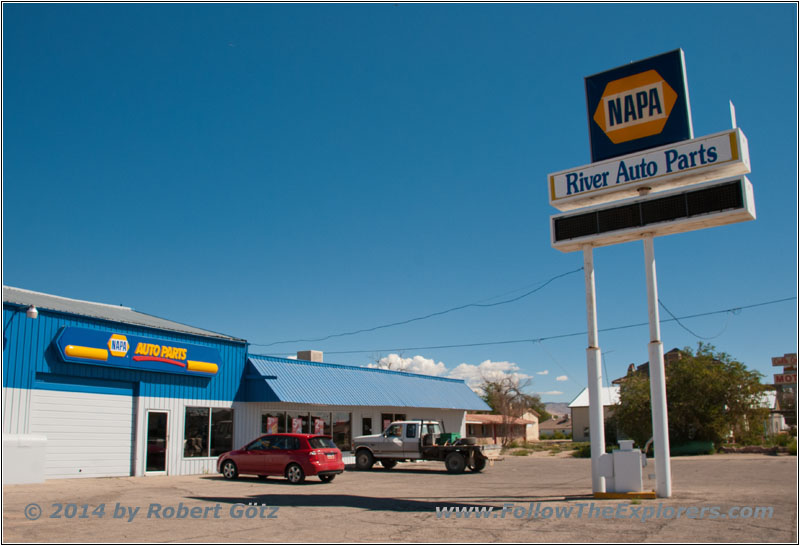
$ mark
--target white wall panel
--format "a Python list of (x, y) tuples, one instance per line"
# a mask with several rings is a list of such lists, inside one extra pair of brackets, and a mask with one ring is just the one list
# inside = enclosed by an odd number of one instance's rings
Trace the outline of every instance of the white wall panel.
[(27, 389), (13, 388), (3, 388), (3, 415), (2, 430), (3, 434), (26, 434), (30, 432), (28, 420), (31, 390)]
[(46, 479), (76, 477), (129, 476), (131, 472), (132, 440), (133, 436), (133, 397), (126, 395), (66, 392), (51, 390), (34, 390), (31, 399), (30, 432), (47, 436), (45, 474)]

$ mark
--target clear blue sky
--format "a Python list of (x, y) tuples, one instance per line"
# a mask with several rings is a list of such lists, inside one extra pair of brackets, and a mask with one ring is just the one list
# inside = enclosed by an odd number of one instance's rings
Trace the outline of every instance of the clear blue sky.
[[(3, 284), (70, 297), (129, 306), (137, 310), (261, 343), (321, 337), (400, 321), (475, 302), (495, 302), (521, 295), (553, 277), (582, 267), (581, 253), (563, 254), (550, 247), (546, 174), (590, 162), (583, 77), (680, 47), (685, 54), (695, 136), (730, 128), (729, 99), (735, 103), (738, 123), (749, 139), (757, 221), (655, 239), (660, 298), (681, 317), (797, 296), (797, 8), (795, 4), (547, 5), (429, 5), (3, 4)], [(401, 326), (324, 341), (253, 347), (257, 353), (289, 355), (300, 349), (324, 350), (328, 362), (364, 365), (403, 347), (401, 357), (433, 362), (441, 373), (488, 361), (533, 377), (530, 389), (553, 401), (570, 401), (586, 383), (585, 335), (533, 342), (438, 349), (415, 348), (561, 336), (586, 331), (583, 275), (578, 271), (517, 302), (489, 308), (470, 308)], [(771, 379), (770, 357), (797, 351), (797, 305), (792, 301), (682, 321), (686, 327)], [(643, 246), (639, 241), (595, 251), (600, 329), (647, 322)], [(643, 326), (600, 333), (609, 380), (623, 375), (628, 364), (647, 361), (648, 329)], [(665, 348), (695, 346), (699, 339), (671, 321), (661, 326)]]

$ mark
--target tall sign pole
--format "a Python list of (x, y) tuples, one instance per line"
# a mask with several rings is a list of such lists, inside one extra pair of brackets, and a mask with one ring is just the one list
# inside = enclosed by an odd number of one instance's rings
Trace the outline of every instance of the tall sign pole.
[(600, 465), (601, 456), (605, 453), (605, 440), (602, 397), (601, 352), (599, 345), (596, 311), (595, 278), (592, 245), (584, 245), (583, 250), (586, 297), (588, 344), (586, 351), (589, 395), (590, 431), (592, 478), (593, 493), (606, 493), (605, 477), (601, 474)]
[(648, 347), (652, 421), (656, 474), (656, 496), (666, 498), (671, 497), (671, 470), (668, 427), (665, 371), (663, 345), (661, 340), (660, 329), (656, 272), (656, 266), (654, 254), (653, 235), (648, 233), (643, 239), (645, 260), (650, 339)]
[(610, 466), (605, 451), (602, 392), (601, 353), (599, 348), (593, 255), (594, 248), (637, 240), (643, 240), (649, 321), (648, 352), (657, 497), (672, 496), (664, 353), (660, 328), (653, 238), (657, 237), (756, 219), (752, 184), (744, 175), (750, 172), (748, 145), (743, 132), (735, 128), (696, 139), (693, 133), (683, 50), (676, 50), (585, 78), (592, 163), (547, 175), (550, 204), (564, 213), (550, 217), (551, 245), (562, 252), (583, 251), (585, 277), (588, 335), (587, 360), (593, 493), (617, 492), (616, 461)]

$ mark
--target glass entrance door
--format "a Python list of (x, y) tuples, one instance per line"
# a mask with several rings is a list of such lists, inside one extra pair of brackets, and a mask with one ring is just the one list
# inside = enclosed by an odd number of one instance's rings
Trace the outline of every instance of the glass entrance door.
[(167, 422), (168, 413), (159, 411), (148, 411), (147, 416), (147, 435), (146, 472), (166, 472), (167, 436)]

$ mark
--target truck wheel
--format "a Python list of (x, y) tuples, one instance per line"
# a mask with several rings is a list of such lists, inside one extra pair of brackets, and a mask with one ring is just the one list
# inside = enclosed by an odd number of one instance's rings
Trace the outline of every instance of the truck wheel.
[(473, 466), (471, 468), (472, 471), (476, 472), (480, 472), (486, 467), (487, 461), (486, 459), (480, 458), (475, 457)]
[(367, 470), (371, 469), (375, 461), (373, 456), (370, 451), (366, 449), (361, 449), (356, 454), (356, 468), (359, 470)]
[(393, 469), (397, 464), (397, 461), (389, 459), (381, 459), (380, 462), (384, 469), (389, 470)]
[(453, 452), (448, 454), (445, 460), (445, 464), (448, 472), (451, 473), (459, 473), (463, 472), (466, 466), (466, 461), (463, 455), (457, 452)]
[(476, 445), (477, 443), (477, 438), (473, 437), (466, 437), (461, 439), (460, 443), (463, 445)]

